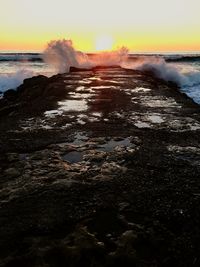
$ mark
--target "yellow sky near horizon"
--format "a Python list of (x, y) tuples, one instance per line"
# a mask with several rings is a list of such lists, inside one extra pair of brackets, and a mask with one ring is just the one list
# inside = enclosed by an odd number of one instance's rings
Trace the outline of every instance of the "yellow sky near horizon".
[(72, 39), (75, 46), (78, 50), (87, 51), (94, 51), (98, 48), (97, 42), (101, 37), (106, 36), (113, 40), (112, 50), (123, 45), (128, 47), (132, 52), (191, 52), (200, 51), (200, 15), (199, 17), (200, 4), (199, 0), (123, 0), (75, 0), (71, 1), (65, 0), (0, 0), (1, 9), (0, 24), (0, 50), (13, 50), (42, 51), (50, 40), (59, 39)]

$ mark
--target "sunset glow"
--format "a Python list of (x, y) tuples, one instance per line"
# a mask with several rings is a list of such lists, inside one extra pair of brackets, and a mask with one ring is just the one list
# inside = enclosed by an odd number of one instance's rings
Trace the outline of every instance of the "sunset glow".
[(103, 36), (99, 36), (97, 37), (95, 47), (97, 51), (110, 50), (112, 49), (113, 43), (113, 38), (111, 36), (101, 35)]
[[(0, 46), (0, 50), (23, 50), (42, 51), (50, 40), (67, 38), (72, 40), (77, 49), (84, 51), (92, 51), (108, 49), (115, 49), (123, 45), (127, 46), (131, 51), (140, 52), (153, 52), (200, 51), (200, 21), (199, 16), (200, 4), (200, 0), (172, 0), (166, 1), (154, 0), (150, 1), (144, 0), (132, 0), (116, 1), (112, 0), (106, 1), (89, 0), (81, 1), (76, 0), (72, 1), (59, 0), (55, 1), (39, 0), (1, 0), (1, 11)], [(102, 36), (108, 36), (103, 41)]]

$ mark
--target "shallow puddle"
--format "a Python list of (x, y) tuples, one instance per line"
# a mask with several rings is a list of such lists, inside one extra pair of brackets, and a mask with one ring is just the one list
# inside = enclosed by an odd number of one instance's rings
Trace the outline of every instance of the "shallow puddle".
[(81, 145), (87, 141), (88, 139), (88, 137), (82, 132), (78, 132), (74, 137), (74, 141), (70, 144), (77, 145)]
[(85, 78), (78, 83), (80, 83), (85, 84), (89, 84), (93, 82), (88, 78)]
[(103, 80), (99, 77), (91, 77), (89, 78), (88, 79), (88, 80), (95, 81), (101, 81)]
[(95, 94), (87, 93), (80, 93), (73, 92), (69, 93), (70, 97), (74, 99), (87, 99), (92, 97), (96, 95)]
[(70, 152), (66, 154), (62, 157), (65, 161), (69, 161), (67, 162), (74, 164), (72, 163), (77, 163), (82, 161), (83, 159), (83, 152), (73, 151), (71, 152)]
[(119, 146), (120, 147), (131, 147), (132, 145), (129, 139), (130, 138), (125, 138), (125, 139), (118, 141), (116, 141), (112, 139), (108, 142), (105, 144), (101, 145), (98, 149), (98, 150), (106, 152), (110, 152), (114, 150), (115, 148)]
[(88, 108), (87, 101), (83, 99), (84, 100), (69, 100), (59, 101), (58, 104), (60, 106), (58, 110), (61, 111), (86, 111)]
[(73, 125), (69, 123), (67, 123), (60, 128), (65, 129), (72, 127), (71, 126)]
[(105, 77), (108, 78), (124, 78), (125, 79), (130, 78), (134, 75), (130, 74), (131, 75), (125, 74), (119, 74), (119, 71), (117, 74), (117, 72), (110, 74), (109, 74), (105, 72), (101, 72), (100, 74), (105, 74)]
[(48, 110), (50, 111), (45, 111), (44, 113), (45, 117), (54, 118), (57, 116), (62, 114), (63, 112), (60, 110)]
[(188, 147), (172, 146), (168, 146), (168, 151), (174, 154), (171, 154), (176, 158), (185, 161), (190, 162), (190, 164), (195, 165), (200, 165), (200, 148), (196, 147)]
[(157, 115), (149, 115), (148, 118), (152, 123), (163, 123), (164, 121), (161, 116)]
[(161, 98), (161, 99), (150, 97), (143, 97), (141, 100), (142, 104), (144, 104), (146, 106), (154, 108), (156, 107), (156, 108), (158, 107), (163, 108), (161, 107), (168, 108), (166, 107), (173, 108), (181, 108), (180, 104), (179, 106), (178, 103), (172, 98)]
[[(108, 80), (104, 79), (103, 80), (104, 83), (108, 83), (111, 84), (112, 87), (112, 84), (123, 84), (126, 82), (123, 80), (118, 80), (120, 79), (116, 80), (118, 79), (114, 80), (110, 80), (112, 79)], [(109, 86), (109, 85), (108, 84), (108, 86)]]
[(98, 86), (93, 86), (90, 88), (94, 89), (98, 89), (96, 90), (101, 89), (118, 89), (119, 87), (112, 85), (102, 85)]
[(198, 125), (190, 125), (190, 130), (194, 131), (199, 130), (200, 130), (200, 124), (196, 124)]
[(50, 130), (54, 128), (53, 127), (49, 125), (41, 125), (40, 127), (46, 130)]
[(77, 123), (78, 123), (82, 125), (86, 124), (87, 123), (83, 120), (88, 118), (88, 116), (87, 115), (81, 114), (77, 116)]
[(79, 86), (74, 90), (78, 92), (81, 91), (85, 90), (85, 87), (83, 86)]
[(102, 113), (100, 112), (94, 112), (90, 114), (95, 117), (100, 117), (98, 118), (102, 117)]
[(152, 90), (148, 88), (138, 87), (134, 89), (132, 89), (132, 92), (148, 92)]
[(88, 117), (88, 121), (91, 122), (99, 122), (99, 117)]
[(151, 126), (151, 125), (145, 122), (137, 121), (139, 122), (134, 123), (135, 126), (139, 128), (150, 128)]
[[(37, 118), (30, 118), (24, 121), (22, 120), (20, 124), (20, 128), (24, 130), (22, 131), (32, 131), (40, 129), (49, 130), (53, 129), (53, 124), (51, 124), (47, 121), (43, 119), (39, 118), (35, 117)], [(52, 116), (51, 118), (53, 118)]]

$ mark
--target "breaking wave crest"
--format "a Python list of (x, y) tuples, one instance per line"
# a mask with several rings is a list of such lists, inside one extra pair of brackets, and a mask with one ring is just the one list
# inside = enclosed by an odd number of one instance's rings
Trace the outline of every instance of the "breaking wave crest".
[(35, 74), (31, 71), (27, 70), (20, 70), (13, 74), (4, 74), (0, 76), (0, 91), (3, 92), (9, 89), (14, 89), (20, 85), (21, 84), (22, 84), (24, 79), (33, 77), (34, 75)]
[[(166, 62), (167, 59), (162, 56), (143, 56), (145, 55), (130, 56), (126, 47), (122, 47), (114, 51), (106, 51), (88, 55), (75, 49), (71, 40), (67, 40), (54, 40), (49, 43), (43, 54), (43, 59), (49, 66), (53, 66), (54, 70), (51, 74), (70, 72), (70, 67), (74, 67), (84, 69), (90, 69), (97, 66), (119, 66), (123, 68), (143, 71), (151, 73), (154, 76), (163, 80), (175, 83), (187, 91), (188, 87), (190, 91), (195, 90), (195, 99), (199, 95), (200, 79), (200, 67), (195, 69), (193, 66), (185, 71), (179, 68), (179, 64)], [(30, 71), (20, 70), (14, 74), (4, 75), (0, 75), (0, 91), (4, 91), (10, 88), (15, 88), (21, 84), (25, 78), (31, 77), (35, 74), (42, 74), (40, 73), (34, 73)], [(200, 95), (198, 100), (196, 101), (200, 103)], [(199, 59), (196, 55), (195, 60)], [(177, 56), (173, 59), (177, 60)]]
[(136, 61), (132, 62), (128, 62), (123, 65), (124, 68), (126, 68), (138, 70), (148, 72), (150, 72), (155, 76), (160, 79), (177, 83), (177, 84), (181, 84), (184, 79), (184, 76), (180, 73), (179, 72), (177, 68), (166, 63), (166, 62), (162, 57), (156, 56), (146, 56), (148, 57), (142, 56), (144, 57), (139, 57)]
[(146, 57), (140, 58), (135, 62), (129, 63), (124, 66), (124, 67), (133, 69), (138, 70), (151, 72), (157, 78), (176, 83), (179, 86), (184, 87), (188, 86), (189, 87), (200, 85), (200, 71), (196, 69), (193, 67), (188, 68), (184, 70), (179, 67), (177, 66), (179, 65), (172, 65), (168, 63), (161, 57), (152, 56), (150, 57)]
[(72, 40), (59, 40), (57, 41), (51, 41), (45, 51), (43, 57), (45, 62), (54, 66), (56, 72), (60, 73), (69, 72), (71, 66), (72, 67), (82, 68), (89, 67), (87, 68), (93, 67), (89, 65), (88, 56), (85, 54), (81, 52), (75, 50), (72, 44)]
[(71, 40), (67, 40), (63, 40), (51, 41), (48, 46), (44, 52), (44, 56), (43, 57), (45, 62), (54, 66), (55, 70), (60, 73), (69, 72), (70, 67), (83, 68), (89, 69), (98, 66), (111, 66), (116, 65), (120, 66), (128, 57), (128, 50), (125, 46), (115, 51), (109, 51), (97, 53), (91, 56), (89, 56), (82, 52), (78, 51), (74, 48)]
[(135, 62), (127, 62), (122, 66), (126, 68), (149, 72), (158, 78), (164, 80), (168, 82), (173, 82), (177, 84), (182, 90), (183, 91), (196, 102), (200, 104), (200, 73), (199, 69), (191, 66), (185, 66), (185, 69), (180, 67), (180, 65), (174, 65), (167, 63), (164, 59), (164, 58), (156, 56), (150, 56), (152, 57), (147, 56), (149, 57), (142, 57), (138, 58)]
[(151, 72), (155, 76), (160, 79), (167, 81), (173, 82), (181, 86), (189, 85), (190, 86), (200, 83), (200, 73), (198, 70), (197, 72), (181, 73), (180, 69), (166, 62), (164, 58), (160, 56), (139, 56), (131, 60), (128, 55), (128, 50), (125, 46), (115, 51), (101, 52), (97, 53), (91, 56), (88, 55), (79, 51), (76, 51), (71, 40), (60, 40), (56, 41), (52, 41), (49, 43), (47, 48), (44, 52), (44, 58), (45, 62), (54, 66), (56, 72), (60, 73), (69, 72), (70, 67), (85, 68), (89, 69), (93, 67), (100, 66), (111, 66), (115, 65), (120, 66), (124, 68)]

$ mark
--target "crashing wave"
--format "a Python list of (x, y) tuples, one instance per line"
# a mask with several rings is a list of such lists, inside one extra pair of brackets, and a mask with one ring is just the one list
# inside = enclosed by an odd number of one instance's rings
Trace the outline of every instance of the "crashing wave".
[[(173, 82), (184, 89), (189, 87), (191, 92), (195, 87), (195, 94), (196, 96), (200, 86), (200, 71), (192, 67), (185, 72), (182, 71), (177, 65), (168, 63), (168, 61), (200, 60), (200, 56), (196, 55), (195, 56), (187, 55), (179, 55), (167, 56), (166, 59), (162, 56), (148, 55), (130, 55), (128, 50), (125, 46), (114, 51), (105, 51), (90, 55), (76, 50), (73, 45), (72, 40), (63, 40), (55, 40), (50, 42), (44, 52), (42, 58), (40, 54), (28, 54), (28, 59), (43, 59), (48, 64), (54, 67), (54, 73), (53, 74), (69, 72), (71, 67), (83, 69), (90, 69), (99, 66), (119, 66), (123, 68), (148, 72), (158, 78), (169, 82)], [(4, 75), (0, 77), (0, 92), (10, 88), (15, 88), (23, 82), (23, 79), (33, 76), (34, 74), (28, 71), (23, 70), (11, 75)], [(10, 60), (17, 60), (23, 58), (25, 54), (10, 54)], [(4, 54), (5, 59), (8, 59), (8, 54)]]

